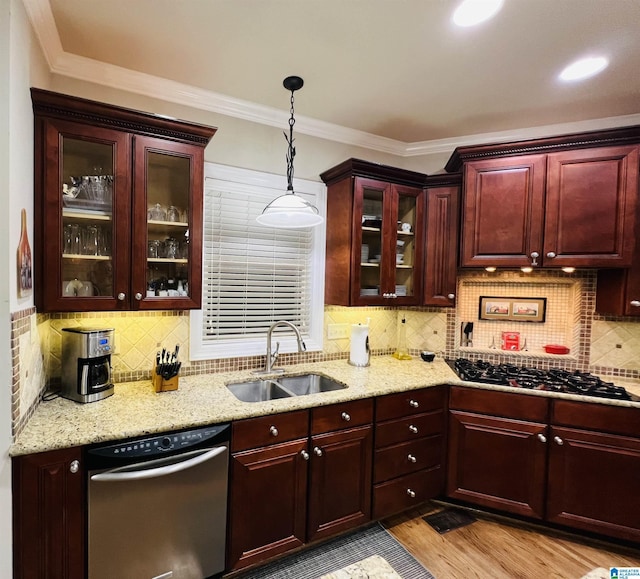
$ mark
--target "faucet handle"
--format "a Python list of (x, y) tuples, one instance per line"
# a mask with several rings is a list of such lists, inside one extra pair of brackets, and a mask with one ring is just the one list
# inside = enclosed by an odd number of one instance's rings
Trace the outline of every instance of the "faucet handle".
[(271, 360), (273, 364), (276, 360), (279, 354), (279, 349), (280, 343), (276, 341), (276, 345), (275, 349), (271, 355)]

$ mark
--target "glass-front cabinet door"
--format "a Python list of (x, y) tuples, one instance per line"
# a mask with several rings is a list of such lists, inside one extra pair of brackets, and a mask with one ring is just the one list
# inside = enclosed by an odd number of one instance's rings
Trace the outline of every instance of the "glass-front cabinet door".
[(352, 302), (356, 304), (367, 304), (376, 303), (388, 305), (417, 304), (421, 296), (423, 244), (423, 197), (421, 189), (357, 177), (355, 187), (355, 215), (353, 240), (354, 282), (352, 289)]
[(48, 121), (46, 129), (47, 148), (52, 153), (46, 157), (44, 177), (47, 194), (43, 208), (45, 231), (39, 251), (44, 255), (48, 266), (40, 271), (42, 278), (37, 281), (43, 285), (48, 309), (70, 311), (90, 309), (108, 310), (117, 308), (116, 280), (127, 275), (129, 259), (119, 248), (126, 248), (130, 242), (130, 211), (127, 163), (130, 157), (130, 140), (127, 135), (113, 130), (97, 128), (64, 121)]
[(199, 159), (197, 148), (187, 144), (171, 143), (161, 139), (145, 137), (135, 137), (134, 202), (134, 259), (132, 275), (134, 298), (142, 309), (194, 307), (200, 302), (201, 286), (200, 268), (193, 267), (195, 259), (199, 259), (201, 254), (201, 227), (193, 227), (202, 221), (201, 202), (194, 202), (194, 196), (198, 188), (202, 189), (202, 163)]

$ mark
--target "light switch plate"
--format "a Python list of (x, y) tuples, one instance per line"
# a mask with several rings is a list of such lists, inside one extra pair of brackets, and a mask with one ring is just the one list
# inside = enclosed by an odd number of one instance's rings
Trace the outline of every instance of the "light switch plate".
[(348, 324), (343, 323), (341, 324), (328, 324), (327, 329), (327, 339), (332, 340), (343, 339), (348, 338)]

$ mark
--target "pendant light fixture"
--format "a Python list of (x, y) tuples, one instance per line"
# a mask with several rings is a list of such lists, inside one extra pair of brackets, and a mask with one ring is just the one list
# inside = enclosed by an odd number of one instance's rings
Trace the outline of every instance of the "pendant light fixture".
[(302, 87), (304, 83), (302, 78), (295, 76), (291, 76), (284, 79), (283, 86), (291, 92), (291, 116), (289, 120), (289, 136), (285, 131), (284, 136), (288, 143), (287, 160), (287, 193), (276, 198), (266, 206), (261, 215), (257, 216), (257, 222), (264, 226), (289, 229), (311, 227), (320, 225), (324, 220), (316, 207), (295, 193), (293, 187), (293, 175), (294, 171), (293, 162), (296, 153), (294, 145), (293, 132), (293, 127), (295, 123), (294, 112), (294, 92)]

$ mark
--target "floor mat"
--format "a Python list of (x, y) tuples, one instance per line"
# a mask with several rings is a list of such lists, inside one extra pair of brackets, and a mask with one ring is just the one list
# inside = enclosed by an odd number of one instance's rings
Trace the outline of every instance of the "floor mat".
[(315, 547), (287, 556), (274, 562), (238, 575), (233, 579), (315, 579), (373, 555), (378, 555), (384, 558), (402, 579), (435, 579), (400, 543), (378, 523), (364, 529), (332, 539)]
[(465, 526), (478, 520), (471, 514), (464, 510), (452, 508), (447, 508), (442, 511), (423, 517), (423, 520), (436, 530), (440, 534)]

